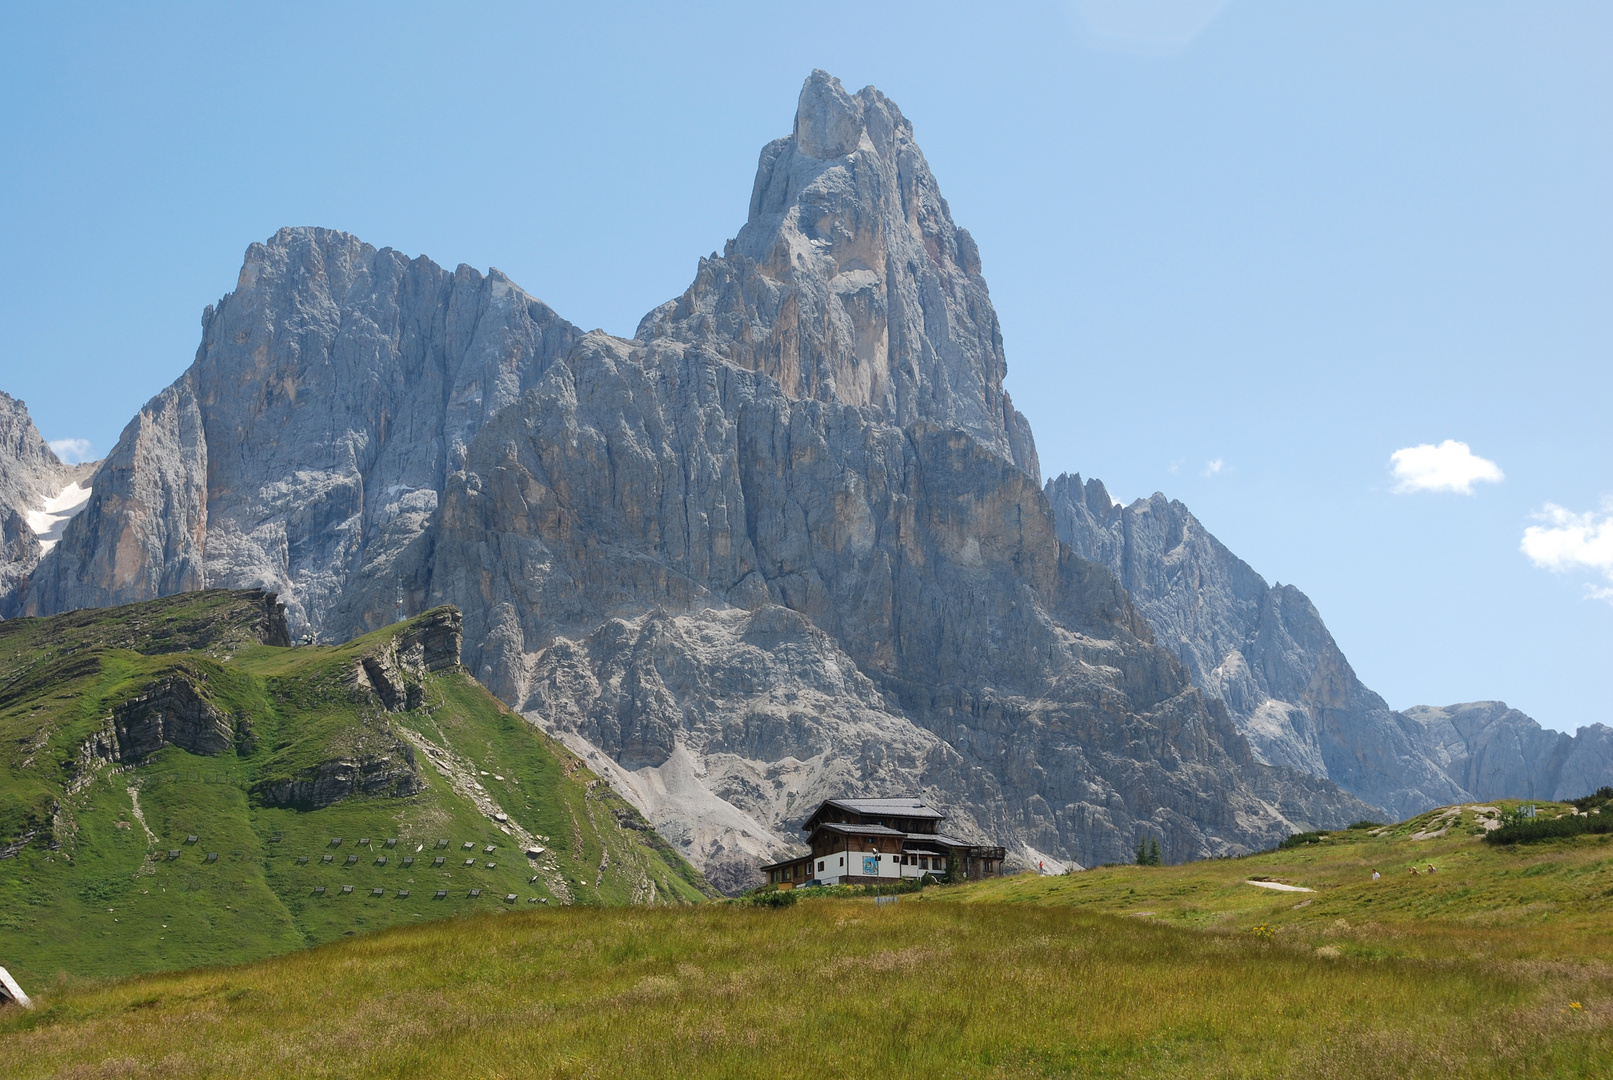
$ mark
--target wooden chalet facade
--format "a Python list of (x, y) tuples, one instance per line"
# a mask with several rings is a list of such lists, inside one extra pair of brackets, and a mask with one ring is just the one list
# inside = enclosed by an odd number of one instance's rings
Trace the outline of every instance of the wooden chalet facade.
[(941, 877), (953, 870), (966, 881), (1001, 875), (1005, 852), (1002, 847), (982, 846), (948, 836), (940, 830), (945, 816), (914, 797), (879, 799), (833, 799), (822, 803), (803, 825), (810, 853), (762, 867), (768, 883), (786, 888), (809, 884), (879, 884), (920, 877), (927, 873)]

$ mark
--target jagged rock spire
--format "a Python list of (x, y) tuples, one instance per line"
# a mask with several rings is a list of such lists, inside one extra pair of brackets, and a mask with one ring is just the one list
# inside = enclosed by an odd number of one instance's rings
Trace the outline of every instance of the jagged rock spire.
[(1002, 387), (1006, 365), (1000, 329), (981, 270), (979, 251), (967, 231), (956, 226), (907, 121), (895, 104), (871, 86), (849, 95), (833, 75), (814, 70), (801, 91), (792, 136), (771, 143), (762, 151), (746, 224), (720, 255), (701, 260), (695, 281), (683, 296), (652, 311), (638, 327), (639, 340), (668, 339), (706, 347), (731, 362), (770, 374), (789, 395), (879, 408), (903, 425), (919, 421), (964, 429), (1040, 480), (1032, 436)]

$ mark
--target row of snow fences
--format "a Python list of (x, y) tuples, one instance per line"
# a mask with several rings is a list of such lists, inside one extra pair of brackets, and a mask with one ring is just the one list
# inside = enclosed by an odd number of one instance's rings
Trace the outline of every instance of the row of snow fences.
[[(450, 845), (450, 841), (446, 839), (438, 839), (434, 844), (434, 848), (438, 850), (447, 849)], [(372, 838), (358, 838), (352, 842), (357, 846), (373, 846)], [(345, 842), (343, 838), (334, 837), (329, 840), (328, 846), (332, 848), (339, 848)], [(386, 838), (382, 843), (385, 848), (395, 848), (399, 842), (398, 838)], [(478, 846), (476, 841), (464, 841), (460, 848), (465, 851), (472, 851)], [(497, 850), (496, 845), (488, 844), (483, 849), (484, 853), (491, 854)], [(280, 837), (273, 837), (270, 842), (279, 842)], [(189, 842), (194, 842), (196, 838), (192, 835)]]
[[(398, 865), (402, 868), (413, 868), (417, 859), (412, 855), (403, 857)], [(431, 862), (431, 867), (440, 868), (446, 865), (446, 857), (436, 855)], [(360, 860), (358, 855), (349, 854), (345, 859), (343, 866), (355, 866)], [(373, 861), (376, 866), (390, 866), (389, 856), (381, 855)], [(310, 856), (303, 855), (295, 857), (295, 864), (299, 866), (310, 864)], [(334, 865), (334, 856), (326, 853), (320, 860), (320, 865)], [(465, 860), (462, 865), (467, 868), (473, 868), (479, 865), (479, 860), (473, 857)], [(497, 868), (498, 863), (489, 861), (481, 864), (486, 870), (493, 870)], [(168, 857), (177, 858), (179, 853), (171, 850)]]
[[(472, 888), (467, 891), (465, 899), (479, 899), (483, 892), (482, 888)], [(314, 888), (311, 895), (315, 897), (324, 897), (328, 895), (328, 887), (322, 885)], [(369, 894), (371, 898), (383, 898), (387, 889), (377, 887), (371, 889)], [(435, 891), (433, 899), (439, 901), (448, 899), (449, 890), (439, 889)], [(395, 894), (395, 899), (408, 899), (412, 893), (407, 889), (398, 889)], [(354, 893), (354, 885), (343, 885), (338, 895), (346, 896)], [(514, 904), (519, 898), (517, 893), (504, 894), (503, 902)], [(548, 899), (540, 897), (530, 897), (528, 902), (548, 904)]]
[[(193, 846), (199, 843), (198, 835), (190, 834), (183, 841), (183, 846)], [(399, 842), (397, 838), (384, 839), (383, 847), (389, 849), (395, 848)], [(342, 846), (343, 838), (331, 838), (328, 846), (333, 849)], [(477, 846), (476, 842), (467, 841), (462, 844), (462, 851), (473, 851)], [(181, 854), (181, 850), (169, 849), (166, 854), (168, 859), (178, 859)], [(433, 845), (439, 850), (447, 848), (451, 842), (443, 838)], [(372, 839), (361, 838), (355, 841), (355, 846), (372, 846)], [(489, 844), (482, 848), (483, 854), (493, 854), (497, 849), (497, 845)], [(347, 854), (345, 863), (352, 864), (359, 861), (358, 854)], [(386, 865), (389, 857), (383, 854), (377, 857), (375, 865)], [(321, 857), (322, 864), (334, 862), (334, 855), (328, 853)], [(401, 865), (412, 866), (415, 860), (413, 856), (405, 856)], [(308, 864), (309, 856), (297, 856), (297, 865)], [(441, 865), (446, 861), (444, 857), (436, 857), (432, 865)], [(269, 843), (281, 843), (282, 837), (274, 836), (269, 838)], [(218, 853), (209, 853), (206, 861), (216, 861)], [(471, 865), (475, 860), (467, 860), (466, 865)]]

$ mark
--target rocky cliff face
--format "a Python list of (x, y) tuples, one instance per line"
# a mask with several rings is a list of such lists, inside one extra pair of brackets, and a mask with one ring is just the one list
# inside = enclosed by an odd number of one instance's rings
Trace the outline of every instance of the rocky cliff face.
[(176, 746), (198, 755), (215, 756), (251, 743), (250, 728), (214, 705), (206, 696), (202, 678), (196, 672), (182, 671), (163, 677), (114, 710), (104, 729), (87, 741), (80, 753), (106, 762), (133, 763), (167, 746)]
[(1006, 843), (1019, 859), (1103, 861), (1126, 858), (1141, 833), (1158, 836), (1169, 859), (1249, 851), (1300, 827), (1346, 824), (1372, 808), (1298, 769), (1258, 763), (1224, 705), (1193, 687), (1191, 667), (1160, 646), (1114, 572), (1060, 542), (1028, 429), (1001, 389), (1006, 360), (973, 242), (954, 225), (902, 114), (872, 88), (851, 96), (820, 72), (803, 87), (793, 135), (764, 149), (747, 225), (681, 297), (649, 314), (633, 340), (580, 332), (496, 273), (453, 272), (320, 229), (285, 230), (249, 251), (236, 291), (207, 314), (196, 363), (129, 425), (87, 510), (40, 567), (23, 600), (40, 611), (212, 585), (257, 585), (282, 592), (293, 632), (341, 638), (392, 620), (401, 588), (406, 612), (448, 602), (464, 611), (464, 663), (476, 676), (611, 777), (689, 855), (731, 886), (743, 884), (757, 856), (787, 848), (815, 799), (852, 790), (875, 796), (920, 791), (952, 810), (957, 832)]
[(46, 512), (69, 485), (88, 481), (97, 463), (70, 466), (62, 462), (39, 434), (23, 402), (0, 391), (0, 615), (8, 614), (4, 598), (15, 594), (60, 533), (60, 525), (80, 505), (69, 498), (60, 501), (70, 504), (57, 513)]
[(1046, 484), (1062, 538), (1077, 553), (1113, 569), (1162, 644), (1175, 653), (1205, 692), (1223, 701), (1260, 760), (1293, 767), (1329, 780), (1399, 820), (1434, 806), (1463, 800), (1463, 789), (1429, 759), (1418, 742), (1421, 733), (1360, 682), (1307, 597), (1293, 586), (1271, 585), (1212, 536), (1183, 505), (1159, 494), (1124, 507), (1116, 505), (1100, 482), (1064, 474)]
[[(396, 582), (382, 579), (394, 559), (425, 533), (449, 472), (462, 467), (466, 446), (489, 417), (515, 400), (580, 336), (574, 328), (494, 271), (485, 277), (464, 265), (454, 272), (324, 229), (287, 229), (248, 249), (235, 291), (203, 314), (203, 340), (191, 369), (143, 408), (104, 463), (88, 506), (27, 588), (26, 609), (36, 613), (121, 603), (218, 584), (271, 589), (285, 598), (293, 631), (342, 636), (392, 620)], [(371, 620), (331, 620), (338, 604), (343, 614), (361, 608)]]
[(1535, 720), (1502, 702), (1488, 701), (1437, 707), (1419, 706), (1405, 710), (1404, 717), (1420, 730), (1420, 744), (1449, 777), (1477, 799), (1522, 798), (1557, 800), (1581, 797), (1613, 781), (1613, 729), (1600, 723), (1579, 728), (1575, 735), (1543, 729)]
[(1186, 507), (1159, 494), (1123, 507), (1114, 504), (1101, 482), (1063, 474), (1046, 485), (1061, 537), (1077, 553), (1114, 570), (1161, 644), (1176, 653), (1203, 692), (1222, 701), (1259, 759), (1327, 779), (1399, 820), (1435, 806), (1478, 798), (1579, 796), (1613, 779), (1613, 764), (1601, 724), (1582, 730), (1578, 738), (1541, 729), (1533, 720), (1496, 702), (1396, 712), (1360, 682), (1307, 597), (1293, 586), (1271, 585), (1208, 533)]
[(701, 260), (695, 281), (682, 296), (655, 309), (641, 323), (636, 338), (699, 344), (727, 362), (770, 375), (788, 397), (874, 407), (900, 426), (920, 420), (959, 429), (1041, 479), (1030, 429), (1001, 386), (1007, 368), (1001, 333), (981, 272), (979, 249), (967, 231), (956, 226), (905, 116), (874, 87), (850, 95), (826, 72), (816, 71), (801, 91), (793, 134), (770, 143), (761, 154), (746, 223), (721, 255)]

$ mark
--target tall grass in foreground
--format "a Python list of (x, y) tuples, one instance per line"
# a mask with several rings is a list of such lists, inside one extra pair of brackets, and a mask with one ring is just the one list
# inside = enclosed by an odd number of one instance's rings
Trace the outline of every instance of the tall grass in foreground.
[(102, 987), (42, 991), (39, 1011), (0, 1017), (0, 1060), (8, 1077), (283, 1076), (310, 1077), (690, 1077), (804, 1073), (832, 1076), (1072, 1076), (1539, 1077), (1604, 1075), (1613, 1056), (1613, 970), (1600, 961), (1492, 962), (1460, 958), (1359, 960), (1238, 931), (1207, 933), (1059, 907), (816, 900), (778, 911), (722, 906), (692, 910), (570, 910), (482, 917), (393, 930), (245, 967), (146, 977)]

